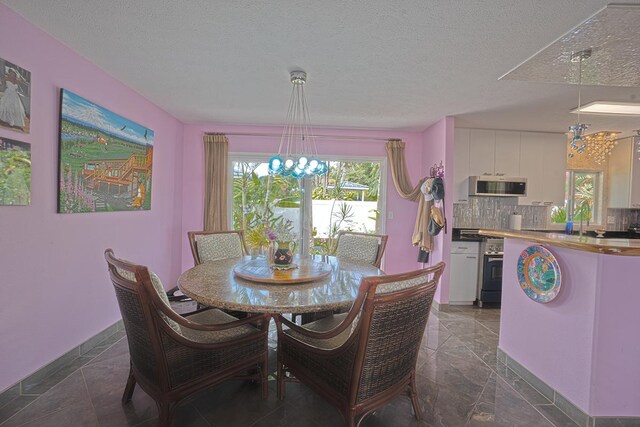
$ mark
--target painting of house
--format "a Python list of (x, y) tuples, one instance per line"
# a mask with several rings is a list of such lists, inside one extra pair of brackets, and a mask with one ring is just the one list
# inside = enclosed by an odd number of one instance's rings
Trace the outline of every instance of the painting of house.
[(0, 205), (29, 205), (31, 197), (31, 148), (30, 144), (0, 137)]
[(151, 195), (154, 131), (110, 111), (67, 90), (61, 89), (61, 106), (59, 144), (59, 178), (58, 213), (69, 213), (111, 211), (149, 210), (151, 205)]

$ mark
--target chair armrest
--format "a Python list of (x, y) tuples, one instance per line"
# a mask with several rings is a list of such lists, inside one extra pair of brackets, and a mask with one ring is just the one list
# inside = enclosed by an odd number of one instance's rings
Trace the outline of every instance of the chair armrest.
[(301, 335), (311, 338), (318, 339), (327, 339), (335, 337), (350, 327), (360, 311), (364, 298), (358, 297), (344, 320), (332, 329), (325, 331), (319, 332), (308, 329), (298, 325), (287, 319), (281, 315), (278, 315), (275, 319), (279, 334), (283, 332), (282, 327), (282, 323), (290, 329)]
[(154, 293), (151, 297), (157, 309), (169, 318), (182, 326), (192, 329), (202, 331), (220, 331), (230, 329), (247, 324), (254, 323), (254, 324), (258, 321), (264, 321), (262, 325), (266, 328), (271, 315), (265, 314), (261, 314), (252, 316), (227, 323), (206, 325), (193, 322), (186, 316), (184, 317), (178, 314), (170, 308), (162, 301), (158, 295)]

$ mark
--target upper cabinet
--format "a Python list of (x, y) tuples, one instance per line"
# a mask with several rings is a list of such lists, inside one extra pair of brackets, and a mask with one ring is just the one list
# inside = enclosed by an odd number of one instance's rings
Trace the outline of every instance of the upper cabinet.
[(563, 206), (564, 202), (566, 174), (567, 148), (566, 136), (562, 134), (527, 132), (521, 132), (520, 175), (527, 178), (527, 197), (519, 197), (518, 204), (523, 205), (550, 205)]
[(496, 175), (500, 175), (516, 177), (522, 176), (520, 172), (520, 163), (519, 161), (521, 149), (521, 133), (516, 131), (495, 131), (495, 165), (494, 170)]
[(624, 138), (619, 141), (617, 146), (613, 149), (608, 162), (608, 180), (607, 187), (609, 198), (608, 208), (640, 208), (640, 162), (638, 155), (634, 149), (634, 138)]
[(495, 131), (479, 129), (469, 129), (469, 146), (469, 176), (494, 175), (495, 159)]
[(518, 198), (520, 205), (564, 205), (564, 198), (566, 167), (566, 136), (561, 134), (477, 129), (455, 128), (454, 164), (454, 203), (464, 203), (468, 201), (469, 187), (468, 176), (497, 175), (527, 178), (527, 197)]
[(520, 138), (520, 132), (512, 131), (499, 131), (479, 129), (465, 129), (469, 134), (469, 176), (494, 175), (519, 176)]

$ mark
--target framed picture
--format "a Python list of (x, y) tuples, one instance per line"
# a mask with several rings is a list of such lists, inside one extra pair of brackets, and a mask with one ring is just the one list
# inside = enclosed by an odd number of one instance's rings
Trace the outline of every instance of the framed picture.
[(30, 144), (0, 137), (0, 205), (29, 205), (31, 197), (30, 187), (31, 183), (31, 151)]
[(110, 111), (65, 89), (61, 89), (61, 97), (59, 147), (59, 171), (58, 212), (62, 213), (149, 210), (151, 206), (151, 196), (154, 131)]
[(17, 65), (0, 58), (0, 127), (7, 128), (29, 134), (30, 128), (31, 75), (30, 72), (22, 68)]

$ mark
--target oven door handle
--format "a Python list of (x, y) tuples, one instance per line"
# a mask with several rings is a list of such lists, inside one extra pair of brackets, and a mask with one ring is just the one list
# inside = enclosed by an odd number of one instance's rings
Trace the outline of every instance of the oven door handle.
[(495, 258), (489, 257), (488, 259), (487, 257), (487, 262), (502, 262), (503, 260), (503, 258), (501, 257)]

